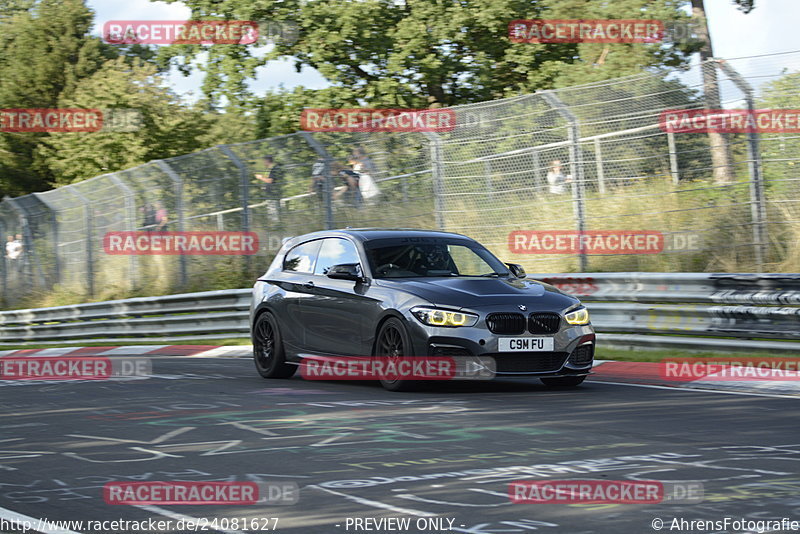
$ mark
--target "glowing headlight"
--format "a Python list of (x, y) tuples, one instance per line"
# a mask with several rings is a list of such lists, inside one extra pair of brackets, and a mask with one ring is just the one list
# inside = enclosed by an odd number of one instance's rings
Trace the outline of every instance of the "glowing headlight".
[(585, 308), (580, 308), (566, 314), (565, 318), (568, 324), (573, 325), (581, 325), (588, 324), (590, 320), (589, 317), (589, 311)]
[(411, 310), (412, 314), (423, 323), (430, 326), (447, 327), (473, 326), (478, 321), (478, 316), (470, 313), (459, 312), (428, 308), (417, 307)]

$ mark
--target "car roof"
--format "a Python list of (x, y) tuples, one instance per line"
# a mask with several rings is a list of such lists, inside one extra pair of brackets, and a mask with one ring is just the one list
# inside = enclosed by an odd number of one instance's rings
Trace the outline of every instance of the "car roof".
[(474, 241), (470, 237), (455, 233), (432, 230), (428, 230), (411, 228), (345, 228), (343, 229), (327, 230), (315, 232), (295, 237), (292, 241), (304, 241), (308, 238), (341, 237), (350, 236), (360, 241), (366, 241), (399, 237), (443, 237)]

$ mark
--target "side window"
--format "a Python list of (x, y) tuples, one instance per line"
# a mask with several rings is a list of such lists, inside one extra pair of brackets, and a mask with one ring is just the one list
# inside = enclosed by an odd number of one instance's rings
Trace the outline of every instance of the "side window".
[(297, 246), (290, 250), (286, 255), (283, 264), (283, 270), (287, 271), (303, 273), (310, 273), (314, 270), (314, 265), (321, 242), (321, 240), (316, 240), (304, 243)]
[(340, 264), (355, 263), (360, 263), (358, 253), (354, 245), (349, 240), (338, 238), (329, 238), (323, 240), (319, 253), (314, 274), (319, 275), (325, 275), (332, 266)]

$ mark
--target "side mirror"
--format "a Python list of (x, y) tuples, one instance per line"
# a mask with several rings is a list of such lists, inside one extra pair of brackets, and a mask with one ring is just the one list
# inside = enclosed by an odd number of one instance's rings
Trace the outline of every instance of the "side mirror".
[(524, 269), (521, 265), (517, 264), (510, 263), (506, 263), (512, 275), (518, 278), (525, 278), (526, 274)]
[(360, 265), (357, 263), (351, 263), (347, 264), (341, 264), (332, 266), (325, 275), (332, 279), (349, 280), (357, 282), (360, 282), (364, 280), (361, 271)]

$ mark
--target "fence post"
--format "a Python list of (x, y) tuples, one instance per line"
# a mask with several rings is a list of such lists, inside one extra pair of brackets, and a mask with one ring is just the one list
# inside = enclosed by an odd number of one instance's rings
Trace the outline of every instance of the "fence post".
[(535, 150), (531, 150), (531, 155), (533, 166), (534, 191), (537, 196), (539, 194), (539, 190), (541, 187), (542, 192), (546, 191), (546, 185), (547, 187), (546, 179), (543, 175), (541, 169), (541, 163), (540, 158), (539, 151), (534, 149)]
[[(130, 187), (117, 177), (115, 172), (107, 175), (112, 182), (123, 192), (125, 209), (127, 213), (125, 226), (127, 231), (136, 231), (136, 212), (135, 207), (134, 194)], [(129, 288), (134, 291), (138, 283), (138, 256), (132, 253), (129, 257)]]
[(595, 153), (596, 169), (598, 181), (598, 187), (600, 195), (605, 195), (606, 190), (605, 189), (604, 170), (601, 147), (600, 139), (595, 137), (594, 141)]
[(61, 260), (59, 247), (60, 245), (60, 231), (57, 212), (48, 205), (44, 204), (51, 213), (51, 221), (53, 233), (54, 272), (55, 283), (61, 283)]
[(325, 177), (324, 188), (325, 229), (329, 230), (334, 228), (335, 223), (333, 213), (332, 194), (333, 196), (333, 186), (332, 179), (330, 175), (331, 164), (333, 159), (321, 143), (314, 138), (310, 132), (299, 132), (303, 138), (321, 159), (323, 159), (323, 176)]
[(437, 134), (433, 132), (422, 132), (425, 137), (430, 141), (431, 165), (432, 173), (434, 200), (435, 218), (437, 229), (441, 230), (445, 230), (444, 210), (445, 206), (443, 197), (444, 191), (442, 154), (441, 145), (441, 137)]
[[(568, 140), (570, 147), (570, 168), (573, 179), (572, 184), (573, 208), (579, 234), (582, 235), (585, 231), (585, 184), (584, 180), (582, 156), (580, 148), (580, 129), (578, 120), (553, 91), (536, 92), (543, 97), (548, 104), (568, 122)], [(579, 272), (588, 272), (587, 256), (583, 247), (583, 240), (580, 238), (579, 263)]]
[[(176, 199), (175, 209), (177, 214), (177, 229), (180, 233), (184, 231), (185, 216), (183, 198), (183, 179), (163, 160), (156, 160), (155, 162), (160, 169), (170, 178), (173, 183)], [(188, 282), (188, 272), (186, 255), (181, 254), (178, 256), (180, 283), (182, 286), (186, 286)]]
[[(760, 135), (757, 131), (750, 131), (746, 134), (747, 142), (748, 170), (750, 177), (751, 214), (753, 226), (754, 252), (758, 272), (763, 272), (763, 265), (766, 255), (767, 232), (766, 225), (767, 220), (763, 179), (761, 170)], [(724, 60), (717, 58), (716, 63), (738, 88), (744, 93), (749, 116), (754, 117), (755, 107), (754, 95), (752, 87), (739, 73)]]
[(72, 185), (68, 185), (63, 188), (69, 191), (80, 200), (83, 205), (84, 209), (86, 229), (86, 259), (87, 289), (89, 298), (93, 298), (95, 293), (94, 289), (93, 244), (93, 209), (88, 198), (75, 189)]
[(50, 214), (50, 222), (52, 230), (52, 246), (54, 273), (53, 285), (61, 282), (62, 266), (60, 247), (60, 227), (58, 219), (58, 211), (52, 205), (45, 201), (42, 193), (32, 193), (43, 206), (47, 209)]
[(667, 132), (667, 137), (669, 150), (670, 170), (673, 184), (678, 185), (680, 180), (678, 160), (677, 157), (677, 152), (675, 140), (675, 136), (673, 132)]
[[(249, 191), (251, 176), (246, 164), (238, 158), (228, 145), (219, 145), (219, 149), (226, 155), (237, 168), (240, 174), (241, 201), (242, 205), (242, 232), (249, 232), (251, 227), (250, 222)], [(252, 272), (252, 255), (245, 255), (245, 268), (249, 276)]]

